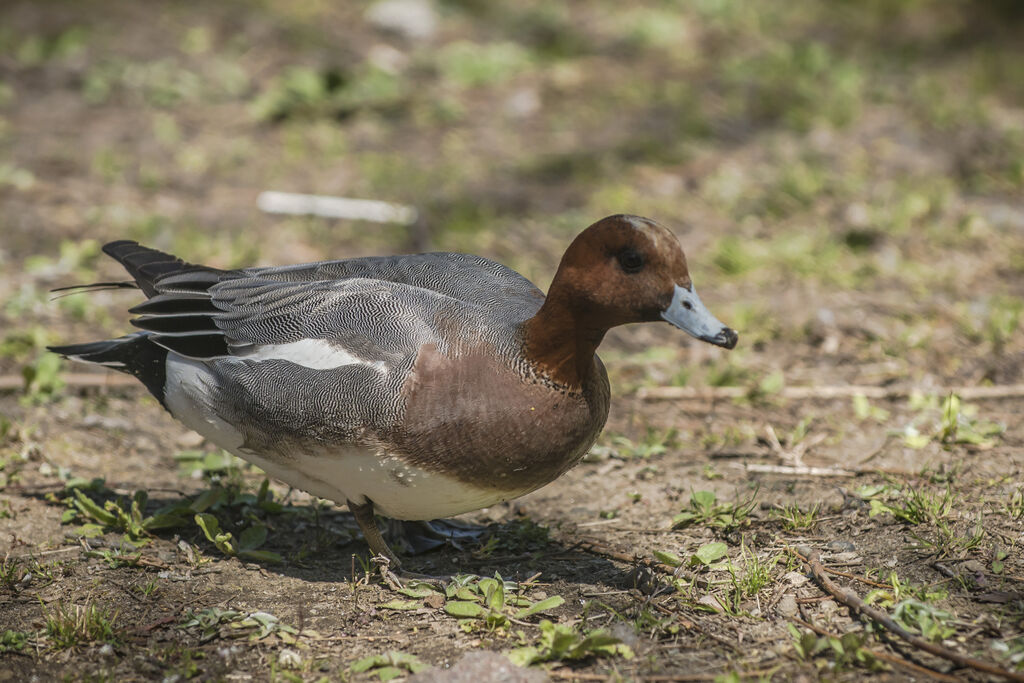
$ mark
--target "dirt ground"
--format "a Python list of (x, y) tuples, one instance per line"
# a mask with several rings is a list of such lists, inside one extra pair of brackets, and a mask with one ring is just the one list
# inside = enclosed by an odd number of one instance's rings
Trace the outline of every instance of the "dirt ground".
[[(1024, 334), (1024, 15), (1007, 2), (784, 3), (485, 3), (468, 0), (411, 3), (427, 14), (411, 24), (376, 3), (6, 2), (0, 8), (0, 613), (0, 681), (47, 680), (492, 680), (995, 680), (999, 676), (933, 656), (849, 609), (812, 577), (801, 555), (817, 552), (832, 579), (924, 640), (1024, 677)], [(475, 252), (507, 263), (546, 288), (564, 246), (587, 224), (616, 211), (649, 215), (680, 235), (705, 304), (741, 334), (732, 353), (699, 344), (664, 324), (614, 330), (601, 349), (614, 394), (610, 421), (593, 453), (558, 481), (521, 499), (462, 517), (486, 528), (482, 538), (407, 557), (412, 570), (455, 577), (444, 588), (383, 582), (349, 512), (271, 481), (174, 422), (143, 389), (118, 376), (58, 362), (43, 346), (122, 335), (138, 293), (114, 290), (53, 299), (52, 287), (124, 277), (98, 250), (104, 240), (134, 239), (213, 266), (275, 264), (427, 249)], [(261, 214), (255, 197), (268, 188), (411, 203), (423, 218), (413, 227)]]

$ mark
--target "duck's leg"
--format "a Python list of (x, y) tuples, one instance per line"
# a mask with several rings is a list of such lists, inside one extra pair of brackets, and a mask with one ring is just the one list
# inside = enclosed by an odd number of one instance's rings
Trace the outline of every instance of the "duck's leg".
[(401, 566), (401, 561), (391, 550), (385, 542), (376, 522), (373, 510), (373, 502), (368, 499), (362, 504), (357, 504), (348, 499), (347, 504), (354, 516), (372, 553), (383, 556), (389, 560), (389, 566), (397, 571)]

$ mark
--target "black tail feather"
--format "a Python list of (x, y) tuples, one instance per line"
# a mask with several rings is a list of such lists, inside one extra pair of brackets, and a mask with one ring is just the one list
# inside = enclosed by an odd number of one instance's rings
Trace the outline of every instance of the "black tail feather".
[(168, 253), (140, 245), (136, 241), (120, 240), (104, 244), (103, 251), (114, 259), (124, 267), (147, 296), (151, 297), (157, 294), (156, 283), (165, 276), (191, 272), (206, 273), (207, 287), (216, 282), (223, 271), (189, 263)]
[(147, 332), (141, 332), (110, 340), (46, 347), (51, 351), (70, 359), (101, 365), (136, 376), (164, 406), (164, 389), (166, 381), (166, 367), (167, 349), (154, 343)]

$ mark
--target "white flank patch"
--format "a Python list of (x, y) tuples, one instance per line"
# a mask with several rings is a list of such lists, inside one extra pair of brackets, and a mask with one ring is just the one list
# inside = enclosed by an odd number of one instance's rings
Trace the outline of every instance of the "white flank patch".
[(236, 451), (244, 442), (243, 434), (218, 415), (213, 404), (215, 377), (209, 370), (204, 363), (179, 356), (174, 353), (168, 353), (166, 364), (166, 380), (164, 388), (164, 399), (170, 413), (181, 422), (218, 445), (232, 452)]
[(522, 495), (529, 491), (505, 492), (478, 488), (443, 475), (411, 467), (395, 457), (385, 454), (381, 455), (362, 448), (344, 446), (330, 453), (293, 453), (288, 460), (264, 458), (249, 451), (235, 450), (236, 455), (260, 467), (276, 479), (317, 496), (343, 504), (349, 500), (359, 504), (372, 499), (376, 512), (393, 519), (428, 520), (448, 517), (490, 506)]
[(386, 365), (379, 361), (365, 361), (330, 342), (322, 339), (304, 339), (296, 342), (258, 346), (252, 351), (238, 357), (243, 359), (260, 361), (267, 360), (285, 360), (312, 369), (325, 370), (350, 365), (365, 365), (383, 373), (387, 371)]

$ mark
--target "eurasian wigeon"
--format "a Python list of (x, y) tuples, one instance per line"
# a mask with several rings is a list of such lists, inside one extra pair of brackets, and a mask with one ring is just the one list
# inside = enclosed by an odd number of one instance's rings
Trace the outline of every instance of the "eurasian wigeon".
[(400, 564), (381, 536), (373, 512), (400, 520), (429, 520), (460, 514), (521, 496), (548, 483), (576, 464), (594, 443), (609, 414), (609, 382), (596, 350), (609, 328), (628, 323), (666, 321), (708, 343), (733, 349), (738, 335), (708, 312), (695, 291), (681, 246), (673, 233), (653, 220), (617, 214), (598, 221), (578, 235), (565, 252), (547, 296), (519, 273), (486, 258), (454, 252), (349, 259), (290, 266), (225, 270), (195, 265), (130, 241), (110, 242), (103, 250), (125, 267), (148, 300), (130, 309), (137, 332), (114, 340), (50, 347), (68, 358), (107, 366), (136, 376), (173, 416), (215, 444), (264, 469), (271, 476), (317, 496), (350, 506), (372, 552)]

